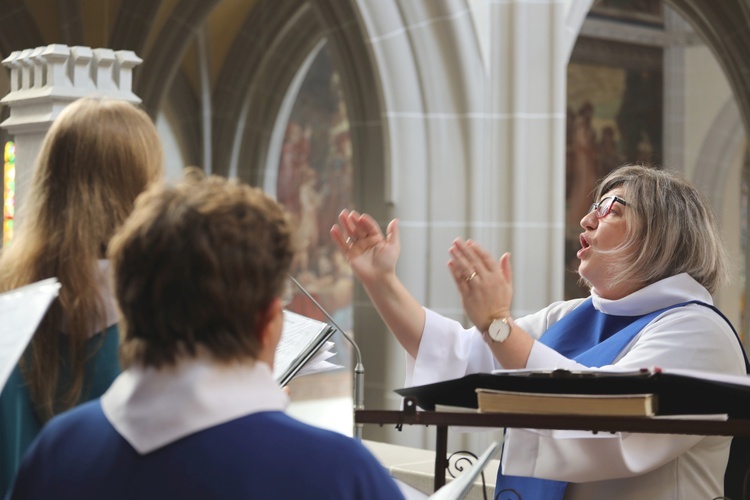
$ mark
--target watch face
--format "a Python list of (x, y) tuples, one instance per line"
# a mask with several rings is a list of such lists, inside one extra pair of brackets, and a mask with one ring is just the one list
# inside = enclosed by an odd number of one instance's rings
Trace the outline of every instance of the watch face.
[(499, 343), (505, 341), (508, 337), (510, 333), (511, 329), (508, 323), (501, 319), (495, 319), (490, 325), (488, 332), (488, 334), (492, 340)]

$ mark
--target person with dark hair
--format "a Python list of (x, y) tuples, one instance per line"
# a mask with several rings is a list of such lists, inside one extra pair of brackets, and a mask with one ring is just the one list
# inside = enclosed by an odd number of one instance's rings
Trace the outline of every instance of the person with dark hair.
[[(406, 385), (421, 385), (497, 369), (568, 370), (610, 369), (629, 370), (654, 367), (691, 369), (738, 375), (747, 373), (747, 360), (741, 344), (729, 321), (713, 306), (711, 295), (727, 276), (727, 258), (718, 225), (706, 200), (694, 186), (675, 172), (631, 165), (616, 169), (599, 183), (591, 209), (581, 220), (578, 274), (590, 290), (590, 297), (554, 303), (536, 313), (517, 319), (510, 317), (513, 292), (510, 253), (496, 260), (476, 242), (456, 239), (451, 248), (450, 272), (460, 292), (465, 312), (474, 325), (469, 329), (420, 305), (397, 278), (395, 268), (400, 248), (397, 220), (390, 222), (385, 236), (371, 216), (344, 210), (331, 232), (383, 319), (408, 353)], [(507, 429), (496, 493), (501, 498), (565, 499), (714, 498), (723, 496), (731, 437)]]
[(56, 414), (101, 395), (120, 372), (117, 356), (118, 336), (117, 314), (110, 283), (106, 253), (110, 238), (131, 212), (136, 198), (149, 184), (161, 179), (163, 167), (162, 148), (156, 127), (144, 111), (127, 102), (104, 98), (81, 98), (67, 106), (54, 121), (43, 142), (36, 163), (30, 188), (19, 211), (21, 222), (12, 241), (3, 248), (0, 258), (0, 291), (6, 291), (55, 276), (61, 284), (59, 297), (52, 305), (35, 333), (26, 352), (0, 394), (0, 495), (8, 489), (24, 452), (46, 421)]
[(43, 498), (70, 499), (236, 499), (240, 498), (373, 499), (402, 499), (400, 491), (386, 471), (360, 443), (347, 436), (301, 423), (282, 412), (289, 400), (273, 378), (272, 367), (283, 324), (283, 301), (294, 251), (292, 225), (282, 206), (258, 189), (218, 177), (199, 179), (194, 176), (174, 187), (155, 186), (138, 198), (134, 212), (109, 245), (117, 300), (121, 311), (121, 360), (126, 368), (102, 397), (56, 417), (46, 425), (24, 459), (11, 494), (12, 499)]

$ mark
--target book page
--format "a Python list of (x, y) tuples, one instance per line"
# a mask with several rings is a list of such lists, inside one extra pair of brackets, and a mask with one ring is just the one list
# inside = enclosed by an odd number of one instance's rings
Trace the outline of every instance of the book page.
[(55, 277), (0, 294), (0, 391), (4, 386), (45, 314), (51, 302), (58, 294), (60, 285)]
[(524, 368), (518, 369), (497, 369), (490, 372), (495, 375), (548, 375), (559, 374), (582, 375), (589, 375), (593, 376), (600, 375), (604, 376), (621, 375), (626, 376), (641, 375), (653, 373), (655, 369), (645, 368), (638, 369), (622, 368), (611, 365), (603, 368), (592, 368), (587, 370), (573, 371), (565, 369), (528, 369)]
[(440, 412), (461, 413), (469, 413), (476, 414), (480, 411), (476, 408), (470, 408), (458, 406), (447, 405), (439, 404), (435, 404), (434, 411)]
[(736, 375), (703, 371), (687, 369), (655, 369), (662, 373), (687, 377), (716, 382), (734, 384), (744, 386), (750, 386), (750, 376), (746, 375)]
[(622, 369), (612, 365), (599, 369), (593, 368), (588, 370), (576, 371), (572, 371), (563, 369), (551, 370), (505, 369), (492, 370), (492, 374), (497, 375), (553, 375), (557, 374), (575, 376), (629, 376), (646, 375), (660, 373), (709, 381), (732, 384), (750, 387), (750, 376), (746, 375), (736, 375), (690, 369), (647, 367), (636, 369)]
[(326, 323), (295, 313), (284, 310), (284, 322), (281, 339), (275, 351), (274, 366), (274, 378), (282, 384), (286, 384), (289, 372), (299, 368), (299, 364), (304, 362), (314, 351), (319, 351), (332, 332), (330, 325)]
[(331, 371), (342, 367), (343, 366), (327, 361), (337, 354), (330, 350), (335, 346), (334, 342), (327, 341), (315, 354), (309, 361), (302, 366), (295, 376), (296, 377), (329, 371)]

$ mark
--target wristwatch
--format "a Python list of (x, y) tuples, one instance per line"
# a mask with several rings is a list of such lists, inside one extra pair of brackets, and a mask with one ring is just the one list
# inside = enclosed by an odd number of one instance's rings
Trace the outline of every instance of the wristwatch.
[(495, 319), (490, 323), (487, 334), (493, 343), (503, 343), (509, 336), (514, 325), (513, 319), (509, 316), (506, 317), (501, 319), (499, 318)]

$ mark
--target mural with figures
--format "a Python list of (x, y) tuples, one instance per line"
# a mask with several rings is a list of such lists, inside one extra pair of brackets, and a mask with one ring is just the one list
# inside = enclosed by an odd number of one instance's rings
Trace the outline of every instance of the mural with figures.
[(578, 283), (576, 252), (579, 248), (580, 222), (593, 202), (593, 192), (597, 181), (616, 167), (626, 162), (660, 166), (662, 153), (663, 73), (661, 49), (657, 48), (582, 38), (577, 41), (568, 69), (566, 156), (566, 234), (565, 256), (566, 260), (565, 299), (587, 296), (589, 291)]
[[(334, 318), (341, 327), (350, 332), (352, 324), (353, 281), (350, 269), (343, 256), (331, 241), (329, 231), (341, 210), (351, 206), (352, 178), (352, 154), (346, 105), (339, 82), (339, 77), (333, 67), (329, 51), (324, 46), (314, 59), (300, 88), (287, 124), (278, 167), (277, 198), (292, 215), (297, 225), (299, 248), (293, 264), (292, 274)], [(295, 295), (288, 309), (327, 322), (323, 314), (295, 288)]]

